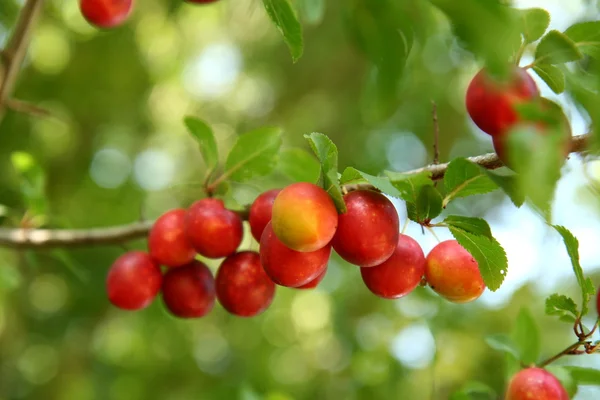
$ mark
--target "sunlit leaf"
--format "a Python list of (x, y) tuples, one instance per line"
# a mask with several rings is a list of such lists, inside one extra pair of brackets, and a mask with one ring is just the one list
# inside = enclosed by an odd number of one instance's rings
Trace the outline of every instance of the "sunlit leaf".
[(302, 26), (299, 21), (296, 13), (290, 1), (291, 0), (262, 0), (266, 11), (272, 21), (284, 37), (284, 39), (289, 48), (294, 62), (295, 62), (303, 55), (303, 37)]
[(267, 175), (274, 169), (277, 163), (278, 152), (282, 142), (281, 135), (283, 134), (279, 128), (269, 127), (254, 130), (250, 132), (240, 135), (230, 152), (227, 159), (225, 169), (225, 173), (229, 175), (230, 179), (237, 181), (245, 181), (254, 177)]
[(528, 9), (519, 10), (522, 32), (526, 43), (531, 43), (542, 37), (549, 25), (550, 21), (550, 14), (546, 10), (539, 8), (530, 8)]
[(551, 30), (544, 36), (536, 47), (535, 58), (535, 64), (556, 64), (580, 60), (583, 56), (583, 55), (574, 42), (567, 35), (555, 30)]
[(217, 145), (213, 131), (204, 121), (193, 117), (185, 117), (184, 122), (193, 138), (198, 142), (203, 157), (208, 169), (213, 169), (216, 165), (218, 161), (218, 152)]
[(576, 237), (566, 228), (562, 226), (554, 225), (553, 226), (562, 237), (571, 261), (573, 269), (575, 275), (582, 294), (582, 307), (580, 316), (586, 316), (589, 310), (588, 304), (595, 293), (595, 288), (590, 278), (584, 276), (583, 270), (580, 264), (579, 255), (579, 243)]
[(319, 160), (321, 167), (321, 171), (319, 181), (320, 185), (327, 191), (332, 198), (339, 212), (342, 213), (346, 212), (346, 208), (339, 182), (338, 169), (338, 153), (337, 148), (333, 142), (325, 135), (321, 133), (315, 132), (310, 134), (304, 135)]
[(451, 161), (444, 176), (444, 183), (447, 193), (443, 203), (445, 207), (452, 199), (487, 193), (499, 188), (480, 167), (474, 163), (464, 158), (457, 158)]

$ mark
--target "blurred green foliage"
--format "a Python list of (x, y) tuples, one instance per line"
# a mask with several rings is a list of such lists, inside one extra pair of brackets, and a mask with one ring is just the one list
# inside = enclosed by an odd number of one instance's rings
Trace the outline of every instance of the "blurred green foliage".
[[(129, 22), (117, 29), (99, 32), (82, 20), (76, 1), (48, 0), (14, 96), (46, 107), (54, 117), (38, 118), (11, 112), (0, 122), (0, 215), (5, 226), (15, 226), (27, 211), (45, 214), (47, 227), (74, 228), (109, 226), (155, 217), (171, 207), (185, 206), (202, 194), (201, 185), (208, 170), (196, 142), (187, 132), (183, 117), (196, 116), (208, 122), (215, 132), (221, 163), (239, 134), (266, 126), (282, 127), (285, 141), (276, 172), (251, 182), (232, 183), (226, 199), (232, 208), (247, 204), (263, 190), (288, 184), (292, 179), (315, 180), (315, 166), (298, 171), (290, 160), (306, 163), (308, 146), (303, 135), (316, 131), (326, 133), (339, 148), (339, 171), (350, 165), (375, 176), (384, 170), (404, 171), (432, 161), (433, 128), (432, 100), (438, 105), (441, 161), (492, 151), (491, 140), (475, 131), (464, 110), (464, 92), (470, 77), (485, 63), (501, 72), (513, 49), (520, 22), (505, 6), (494, 1), (408, 0), (295, 1), (303, 25), (304, 53), (296, 64), (259, 0), (222, 1), (203, 7), (174, 0), (140, 0)], [(542, 295), (529, 285), (519, 290), (508, 305), (493, 309), (479, 303), (460, 305), (449, 304), (422, 287), (398, 302), (379, 300), (362, 285), (359, 270), (334, 257), (321, 287), (305, 293), (279, 287), (273, 306), (260, 317), (248, 320), (228, 316), (218, 305), (208, 317), (195, 321), (179, 321), (166, 313), (159, 299), (148, 309), (138, 313), (120, 312), (109, 305), (103, 289), (107, 268), (124, 249), (118, 246), (90, 248), (35, 251), (0, 249), (0, 399), (136, 400), (241, 399), (446, 399), (461, 387), (467, 393), (491, 393), (472, 381), (483, 382), (499, 395), (506, 383), (505, 356), (492, 350), (483, 339), (487, 334), (507, 334), (526, 305), (541, 329), (541, 355), (549, 356), (572, 342), (570, 327), (545, 315)], [(597, 120), (598, 61), (588, 58), (573, 67), (586, 73), (567, 75), (567, 84), (580, 105)], [(505, 198), (497, 191), (477, 198), (459, 199), (447, 209), (479, 218)], [(44, 184), (46, 200), (40, 203), (39, 193), (24, 191), (18, 157), (34, 159), (44, 171), (31, 182)], [(4, 42), (17, 16), (21, 1), (0, 0), (0, 43)], [(248, 233), (242, 246), (257, 250)], [(563, 292), (578, 293), (573, 279)], [(144, 240), (126, 246), (145, 249)]]

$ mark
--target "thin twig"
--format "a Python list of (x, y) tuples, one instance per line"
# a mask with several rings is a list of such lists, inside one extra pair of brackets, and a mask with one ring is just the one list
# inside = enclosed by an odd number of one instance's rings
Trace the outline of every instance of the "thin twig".
[(433, 151), (434, 151), (433, 158), (433, 164), (439, 164), (439, 124), (437, 112), (437, 104), (432, 100), (432, 110), (434, 138)]
[(54, 115), (49, 111), (45, 109), (28, 102), (23, 101), (15, 99), (7, 99), (5, 102), (6, 108), (10, 109), (14, 111), (40, 117), (48, 118), (49, 117), (54, 117)]
[(44, 0), (26, 0), (20, 14), (14, 30), (8, 41), (3, 53), (4, 65), (3, 75), (0, 79), (0, 121), (2, 118), (5, 110), (7, 106), (7, 102), (13, 92), (19, 72), (26, 54), (33, 27), (42, 9)]
[(557, 360), (557, 359), (570, 354), (580, 354), (578, 353), (574, 353), (580, 346), (585, 344), (585, 342), (583, 342), (579, 341), (579, 342), (573, 344), (555, 355), (541, 362), (538, 366), (540, 367), (544, 367)]
[[(19, 248), (41, 248), (98, 245), (119, 243), (145, 236), (152, 226), (152, 222), (137, 222), (127, 225), (104, 228), (67, 230), (41, 229), (0, 228), (0, 246)], [(495, 153), (491, 153), (474, 157), (470, 157), (469, 160), (487, 169), (493, 169), (502, 166)], [(404, 172), (408, 174), (414, 174), (426, 171), (431, 172), (431, 178), (434, 180), (442, 178), (448, 166), (448, 163), (442, 163)], [(573, 138), (572, 151), (579, 152), (583, 150), (589, 135), (581, 135)], [(366, 184), (344, 185), (344, 190), (350, 190), (366, 189), (377, 190), (373, 186)], [(248, 209), (237, 212), (241, 218), (248, 219)]]

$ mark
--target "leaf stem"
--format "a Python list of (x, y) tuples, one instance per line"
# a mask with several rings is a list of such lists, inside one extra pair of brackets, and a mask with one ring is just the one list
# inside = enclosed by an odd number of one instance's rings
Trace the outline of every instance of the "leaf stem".
[(405, 223), (404, 223), (402, 228), (401, 230), (401, 234), (404, 234), (405, 233), (410, 221), (410, 220), (407, 216)]
[(439, 244), (440, 242), (441, 244), (441, 241), (434, 231), (430, 226), (426, 226), (425, 228), (432, 234)]
[(518, 66), (520, 62), (525, 50), (527, 45), (524, 40), (524, 42), (521, 45), (515, 56), (515, 64)]

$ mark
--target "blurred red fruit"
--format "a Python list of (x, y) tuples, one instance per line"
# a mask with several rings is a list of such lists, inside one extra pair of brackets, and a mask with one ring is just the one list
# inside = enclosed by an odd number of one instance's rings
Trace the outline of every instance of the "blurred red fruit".
[(111, 28), (119, 25), (126, 21), (132, 9), (133, 1), (131, 0), (80, 0), (80, 7), (83, 17), (91, 24), (100, 28)]
[(235, 315), (246, 317), (256, 316), (266, 310), (272, 302), (275, 292), (275, 285), (263, 270), (260, 261), (260, 257), (258, 253), (249, 251), (244, 251), (230, 256), (224, 260), (219, 269), (216, 276), (216, 291), (217, 297), (221, 305), (229, 312)]
[(255, 240), (259, 242), (265, 227), (271, 220), (273, 203), (276, 197), (280, 192), (280, 189), (274, 189), (265, 192), (258, 196), (251, 206), (249, 214), (249, 222), (252, 234)]
[(539, 96), (539, 90), (535, 82), (524, 69), (514, 66), (511, 70), (507, 79), (501, 82), (491, 77), (485, 69), (480, 70), (471, 81), (466, 91), (466, 108), (473, 122), (482, 130), (490, 135), (495, 136), (503, 134), (517, 123), (521, 119), (514, 105), (521, 104)]
[(170, 267), (178, 267), (189, 263), (194, 259), (196, 252), (187, 237), (185, 227), (186, 210), (182, 209), (174, 209), (165, 213), (156, 220), (148, 235), (148, 245), (150, 256), (158, 263)]
[(212, 274), (206, 265), (198, 261), (192, 263), (182, 267), (168, 270), (163, 279), (162, 290), (162, 298), (168, 310), (174, 315), (183, 318), (198, 318), (207, 314), (212, 310), (215, 300), (215, 282)]
[(117, 307), (126, 310), (139, 310), (149, 306), (159, 292), (163, 278), (159, 267), (155, 262), (148, 254), (141, 251), (130, 251), (120, 256), (112, 265), (108, 273), (106, 281), (106, 286), (108, 297), (111, 303)]
[(236, 251), (242, 240), (243, 234), (243, 228), (242, 221), (238, 214), (225, 208), (222, 200), (209, 198), (195, 202), (188, 210), (186, 221), (186, 229), (188, 238), (197, 252), (202, 255), (208, 258), (221, 258), (226, 257), (232, 254)]
[(425, 273), (425, 256), (419, 244), (409, 236), (401, 234), (398, 239), (397, 246), (392, 256), (381, 264), (370, 268), (361, 268), (361, 273), (363, 281), (371, 292), (380, 297), (390, 299), (399, 298), (406, 295), (412, 291), (417, 287)]

